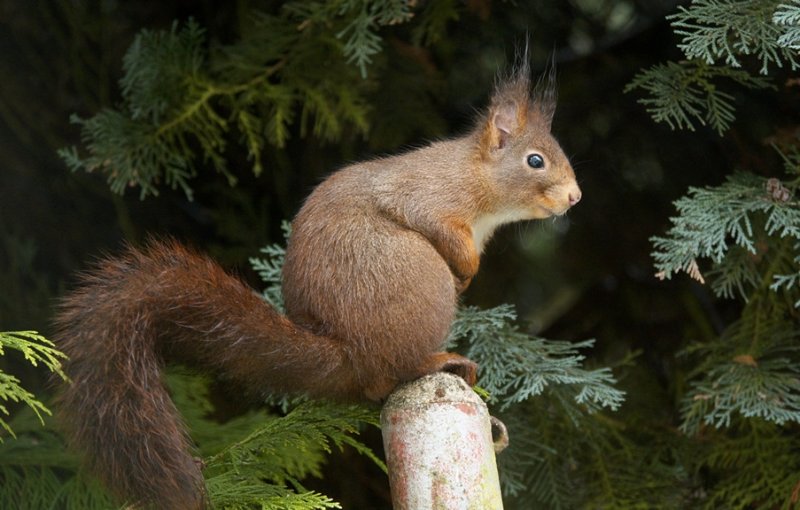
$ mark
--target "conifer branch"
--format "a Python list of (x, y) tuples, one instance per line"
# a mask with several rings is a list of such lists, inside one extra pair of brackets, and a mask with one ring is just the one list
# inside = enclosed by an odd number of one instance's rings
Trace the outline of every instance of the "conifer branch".
[[(289, 508), (339, 508), (340, 506), (329, 498), (304, 489), (299, 480), (309, 475), (320, 476), (319, 467), (323, 459), (323, 454), (331, 452), (331, 446), (341, 447), (348, 445), (365, 455), (385, 470), (385, 466), (370, 449), (352, 437), (363, 424), (378, 425), (377, 411), (364, 408), (305, 402), (284, 417), (273, 417), (242, 439), (231, 443), (222, 450), (206, 459), (206, 472), (208, 488), (215, 505), (227, 508), (247, 508), (254, 503), (265, 505), (275, 504), (279, 501)], [(288, 483), (294, 490), (284, 486)]]
[(771, 87), (770, 83), (765, 77), (753, 76), (742, 70), (713, 66), (698, 60), (659, 64), (639, 73), (625, 88), (625, 93), (640, 89), (647, 93), (648, 97), (639, 99), (656, 122), (665, 122), (673, 129), (684, 129), (695, 130), (695, 124), (708, 125), (720, 134), (727, 130), (735, 118), (735, 109), (732, 96), (720, 90), (718, 82), (722, 77), (748, 89), (761, 89)]
[[(0, 332), (0, 356), (5, 355), (5, 349), (12, 349), (21, 353), (26, 361), (35, 366), (42, 365), (66, 382), (67, 378), (61, 367), (61, 362), (66, 356), (55, 348), (53, 343), (34, 331), (18, 331), (16, 332)], [(0, 401), (23, 403), (34, 412), (40, 423), (44, 426), (44, 415), (51, 415), (50, 410), (30, 392), (22, 387), (18, 378), (0, 370)], [(0, 428), (5, 430), (11, 437), (16, 437), (13, 428), (0, 416)], [(0, 403), (0, 415), (10, 416), (10, 412), (6, 406)], [(2, 436), (0, 436), (0, 443), (4, 442)]]
[[(658, 276), (663, 279), (669, 279), (676, 272), (682, 271), (694, 275), (698, 273), (697, 260), (707, 258), (719, 268), (730, 252), (733, 258), (728, 259), (728, 267), (722, 270), (724, 285), (716, 289), (720, 295), (731, 296), (733, 287), (743, 290), (746, 284), (753, 281), (752, 272), (747, 272), (747, 256), (759, 256), (756, 245), (757, 228), (762, 229), (766, 235), (800, 240), (800, 204), (793, 200), (787, 201), (775, 200), (767, 189), (766, 180), (749, 174), (739, 173), (732, 176), (723, 185), (713, 188), (690, 188), (687, 196), (675, 202), (679, 215), (670, 219), (673, 225), (664, 237), (651, 237), (655, 250), (653, 254)], [(743, 250), (729, 251), (733, 245)]]
[(748, 0), (694, 0), (689, 7), (680, 6), (677, 13), (668, 17), (672, 22), (676, 34), (683, 38), (679, 48), (683, 50), (688, 59), (700, 59), (711, 65), (720, 60), (724, 60), (725, 65), (734, 68), (742, 67), (741, 57), (752, 55), (757, 56), (761, 63), (760, 74), (767, 75), (771, 64), (781, 68), (786, 63), (793, 70), (800, 66), (800, 60), (796, 52), (782, 39), (780, 23), (791, 23), (793, 16), (790, 11), (792, 6), (782, 5), (780, 1)]
[(703, 507), (710, 510), (720, 508), (780, 508), (791, 509), (797, 506), (796, 488), (800, 480), (800, 458), (797, 454), (800, 448), (796, 435), (759, 420), (746, 420), (725, 435), (713, 434), (709, 437), (709, 453), (705, 463), (697, 466), (698, 469), (708, 469), (720, 475), (709, 489)]
[[(643, 104), (656, 122), (664, 122), (674, 129), (695, 129), (695, 123), (710, 126), (720, 135), (728, 129), (735, 118), (733, 95), (720, 90), (720, 79), (724, 78), (751, 89), (772, 87), (766, 78), (771, 66), (780, 67), (788, 66), (792, 70), (800, 68), (800, 57), (796, 51), (800, 41), (800, 6), (796, 0), (786, 4), (776, 0), (694, 0), (688, 7), (680, 6), (677, 13), (669, 16), (676, 35), (683, 37), (680, 47), (688, 60), (660, 64), (638, 74), (624, 91), (640, 89), (647, 93), (648, 97), (638, 100)], [(760, 60), (759, 76), (753, 76), (745, 70), (744, 59), (754, 55)]]
[(683, 423), (682, 430), (690, 434), (696, 434), (702, 425), (709, 425), (718, 428), (730, 427), (736, 412), (745, 418), (758, 418), (781, 425), (788, 422), (800, 423), (800, 372), (795, 361), (786, 356), (758, 361), (745, 361), (753, 358), (739, 358), (715, 365), (700, 381), (694, 381), (682, 407)]
[(800, 0), (789, 0), (789, 2), (780, 4), (775, 11), (772, 22), (781, 29), (781, 34), (777, 41), (779, 46), (795, 51), (800, 50)]
[[(256, 14), (239, 42), (207, 52), (204, 31), (192, 20), (180, 27), (176, 22), (169, 31), (142, 31), (124, 56), (124, 74), (120, 82), (123, 100), (118, 110), (107, 109), (86, 120), (73, 115), (73, 122), (81, 126), (81, 138), (87, 154), (83, 156), (75, 146), (58, 151), (70, 169), (104, 172), (114, 193), (123, 193), (128, 187), (138, 187), (142, 198), (156, 194), (162, 182), (193, 197), (189, 182), (206, 163), (234, 184), (237, 178), (227, 167), (228, 133), (238, 130), (256, 176), (263, 170), (262, 154), (269, 145), (279, 148), (284, 146), (296, 117), (300, 119), (300, 135), (335, 141), (348, 129), (363, 135), (368, 131), (365, 74), (372, 56), (380, 50), (379, 27), (407, 21), (412, 17), (411, 4), (400, 0), (361, 1), (341, 0), (325, 3), (289, 2), (275, 15)], [(353, 72), (355, 63), (362, 76)]]
[(497, 308), (483, 311), (468, 307), (461, 310), (452, 328), (451, 336), (467, 343), (467, 356), (477, 362), (484, 370), (480, 384), (492, 395), (492, 400), (503, 410), (541, 394), (549, 386), (555, 386), (554, 392), (563, 391), (588, 411), (595, 411), (603, 407), (616, 410), (624, 399), (624, 392), (613, 387), (616, 381), (608, 368), (586, 370), (579, 365), (586, 358), (578, 353), (578, 349), (593, 346), (593, 340), (577, 343), (559, 342), (532, 337), (520, 332), (512, 322), (516, 315), (510, 306), (506, 305)]

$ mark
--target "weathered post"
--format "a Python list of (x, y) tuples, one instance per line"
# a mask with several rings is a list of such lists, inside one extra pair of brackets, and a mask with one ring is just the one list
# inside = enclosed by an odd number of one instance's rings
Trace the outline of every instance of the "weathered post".
[[(506, 447), (508, 438), (503, 424), (490, 417), (486, 405), (461, 378), (449, 373), (436, 373), (399, 387), (387, 399), (381, 414), (384, 447), (387, 460), (394, 510), (499, 510), (503, 508), (494, 452)], [(499, 439), (492, 441), (492, 425), (498, 430)]]

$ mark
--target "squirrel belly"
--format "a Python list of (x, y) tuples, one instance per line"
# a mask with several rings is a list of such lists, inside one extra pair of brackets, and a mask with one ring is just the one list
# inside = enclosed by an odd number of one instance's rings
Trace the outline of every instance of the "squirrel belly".
[(364, 169), (345, 169), (319, 186), (310, 197), (294, 221), (283, 268), (283, 294), (288, 317), (294, 322), (318, 334), (339, 338), (356, 370), (357, 385), (364, 390), (364, 396), (372, 400), (383, 399), (399, 382), (410, 380), (439, 369), (430, 357), (442, 348), (455, 314), (457, 299), (455, 280), (449, 266), (429, 241), (423, 235), (400, 224), (378, 211), (368, 181), (369, 173)]

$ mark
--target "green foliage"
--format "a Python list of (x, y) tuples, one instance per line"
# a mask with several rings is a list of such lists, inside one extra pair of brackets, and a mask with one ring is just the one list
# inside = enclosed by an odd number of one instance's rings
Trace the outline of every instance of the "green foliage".
[(679, 12), (669, 17), (677, 35), (683, 38), (679, 46), (688, 60), (659, 64), (639, 73), (626, 88), (626, 92), (641, 88), (649, 96), (639, 100), (657, 122), (665, 122), (672, 128), (694, 129), (694, 124), (709, 125), (719, 134), (725, 133), (735, 118), (734, 95), (721, 90), (722, 77), (748, 89), (769, 88), (771, 83), (763, 76), (754, 76), (745, 69), (745, 58), (755, 56), (761, 64), (758, 73), (768, 75), (771, 66), (781, 67), (787, 66), (794, 70), (800, 66), (797, 50), (800, 33), (800, 4), (795, 0), (788, 3), (766, 0), (695, 0), (687, 7), (679, 6)]
[(637, 508), (693, 508), (687, 502), (688, 473), (676, 459), (680, 453), (681, 443), (668, 436), (651, 432), (643, 438), (636, 437), (642, 431), (599, 414), (587, 416), (579, 425), (552, 413), (547, 398), (530, 407), (520, 424), (531, 430), (523, 434), (521, 439), (526, 441), (506, 459), (504, 453), (498, 458), (501, 468), (501, 474), (521, 464), (530, 466), (529, 471), (520, 478), (521, 493), (507, 494), (508, 508), (537, 508), (558, 509), (591, 508), (626, 509)]
[(357, 406), (346, 406), (320, 402), (306, 402), (298, 405), (284, 416), (272, 414), (263, 410), (251, 411), (221, 423), (208, 417), (214, 408), (209, 401), (208, 381), (201, 377), (173, 372), (170, 377), (170, 387), (175, 401), (189, 425), (192, 436), (204, 457), (206, 466), (204, 472), (211, 501), (215, 508), (236, 509), (254, 508), (277, 509), (311, 509), (340, 508), (339, 504), (324, 495), (305, 489), (300, 481), (306, 477), (321, 477), (321, 468), (332, 449), (348, 446), (371, 459), (384, 469), (383, 464), (370, 449), (354, 438), (365, 425), (378, 425), (378, 410)]
[(482, 370), (481, 385), (491, 394), (491, 402), (499, 405), (500, 411), (539, 395), (548, 387), (561, 399), (569, 399), (591, 411), (606, 407), (615, 411), (624, 399), (624, 394), (612, 386), (615, 382), (609, 368), (586, 370), (579, 365), (586, 358), (578, 353), (578, 349), (592, 347), (593, 340), (573, 344), (568, 342), (546, 340), (523, 333), (514, 323), (517, 315), (509, 304), (483, 311), (473, 307), (462, 308), (451, 330), (451, 344), (455, 338), (464, 342), (467, 356), (479, 363)]
[[(53, 343), (34, 331), (19, 331), (17, 332), (0, 332), (0, 356), (5, 355), (5, 349), (12, 349), (21, 353), (26, 361), (35, 366), (41, 364), (64, 380), (68, 379), (61, 368), (61, 360), (66, 356), (56, 349)], [(19, 379), (0, 370), (0, 401), (22, 403), (28, 406), (36, 415), (43, 426), (44, 424), (43, 415), (51, 415), (49, 409), (32, 394), (21, 386)], [(14, 437), (14, 431), (4, 419), (0, 417), (0, 427)], [(0, 415), (10, 416), (10, 410), (4, 405), (0, 403)], [(0, 442), (4, 441), (0, 435)]]
[(780, 47), (792, 50), (800, 50), (800, 2), (797, 0), (790, 0), (789, 3), (779, 5), (776, 10), (773, 17), (773, 23), (781, 28), (782, 32), (777, 42)]
[[(261, 258), (252, 257), (249, 261), (254, 270), (258, 273), (261, 279), (266, 285), (265, 289), (262, 293), (262, 297), (270, 304), (280, 311), (284, 311), (283, 298), (281, 288), (281, 278), (284, 259), (286, 251), (284, 245), (277, 243), (263, 247), (260, 251), (266, 256)], [(291, 224), (287, 221), (283, 221), (282, 226), (285, 241), (287, 240), (291, 232)]]
[[(121, 80), (123, 100), (120, 110), (107, 109), (88, 119), (72, 118), (82, 129), (82, 140), (89, 153), (82, 157), (74, 146), (59, 152), (72, 170), (100, 171), (107, 175), (112, 191), (121, 194), (128, 186), (139, 186), (141, 198), (159, 193), (157, 187), (161, 181), (174, 188), (180, 187), (191, 199), (190, 179), (195, 176), (201, 163), (208, 163), (234, 183), (236, 177), (228, 170), (225, 155), (228, 130), (237, 129), (248, 151), (255, 175), (263, 171), (261, 154), (267, 144), (283, 147), (288, 136), (288, 126), (295, 120), (295, 108), (301, 104), (302, 129), (306, 132), (313, 116), (314, 133), (323, 138), (340, 137), (344, 123), (352, 123), (362, 131), (366, 128), (364, 100), (356, 95), (345, 69), (329, 69), (332, 80), (320, 87), (316, 67), (309, 64), (302, 51), (307, 50), (308, 38), (287, 23), (278, 23), (270, 16), (254, 17), (253, 33), (268, 33), (275, 36), (271, 50), (259, 55), (252, 55), (251, 40), (246, 38), (236, 46), (217, 50), (216, 54), (226, 56), (225, 65), (209, 62), (202, 70), (198, 66), (205, 42), (201, 30), (191, 20), (182, 29), (175, 24), (170, 32), (143, 32), (129, 49), (125, 59), (125, 75)], [(316, 39), (317, 52), (334, 51), (335, 42)], [(330, 61), (334, 64), (338, 61), (331, 55)]]
[[(683, 271), (702, 284), (708, 279), (717, 297), (742, 300), (740, 316), (722, 329), (719, 338), (704, 343), (692, 342), (682, 351), (682, 359), (690, 368), (680, 395), (680, 430), (700, 447), (680, 460), (702, 490), (694, 504), (700, 508), (794, 508), (798, 501), (798, 444), (796, 438), (800, 420), (800, 353), (798, 346), (800, 291), (800, 205), (796, 198), (800, 141), (795, 137), (785, 141), (780, 148), (787, 178), (763, 177), (736, 170), (722, 185), (688, 189), (687, 195), (674, 202), (678, 213), (665, 235), (651, 238), (657, 276), (663, 280)], [(671, 17), (689, 62), (671, 63), (641, 73), (628, 88), (645, 88), (654, 97), (643, 100), (656, 121), (665, 121), (673, 127), (692, 127), (692, 119), (706, 120), (721, 135), (734, 120), (733, 96), (718, 91), (711, 80), (705, 81), (706, 70), (732, 79), (747, 88), (763, 88), (768, 84), (742, 70), (751, 55), (760, 63), (759, 73), (766, 75), (776, 67), (799, 68), (797, 48), (800, 2), (697, 0)], [(670, 87), (665, 81), (671, 72), (681, 85)], [(692, 69), (704, 78), (693, 78)], [(701, 83), (693, 88), (685, 83)], [(765, 169), (776, 176), (778, 170)]]
[(638, 101), (644, 105), (655, 121), (667, 123), (671, 128), (695, 130), (695, 123), (709, 126), (721, 134), (728, 128), (735, 118), (734, 96), (720, 89), (718, 82), (720, 78), (724, 78), (748, 89), (769, 88), (769, 81), (763, 77), (751, 75), (744, 70), (710, 65), (701, 60), (659, 63), (645, 71), (640, 72), (626, 88), (626, 93), (640, 88), (650, 95)]
[(310, 476), (321, 476), (320, 468), (332, 447), (341, 448), (348, 446), (367, 456), (383, 467), (382, 463), (366, 446), (354, 439), (353, 434), (357, 434), (361, 426), (368, 424), (378, 426), (378, 410), (360, 407), (308, 402), (300, 405), (284, 416), (262, 418), (262, 424), (254, 431), (207, 459), (206, 475), (212, 499), (221, 507), (227, 507), (222, 502), (235, 506), (240, 502), (239, 487), (247, 486), (252, 496), (258, 487), (263, 487), (265, 500), (274, 497), (276, 488), (290, 483), (299, 494), (307, 493), (298, 480)]
[(796, 434), (756, 419), (743, 421), (725, 434), (712, 434), (707, 440), (714, 443), (708, 455), (707, 467), (719, 475), (719, 482), (713, 486), (702, 507), (709, 510), (721, 508), (739, 509), (762, 508), (777, 508), (790, 510), (797, 507), (800, 485), (800, 443)]
[(596, 447), (596, 455), (606, 455), (603, 443), (585, 440), (594, 435), (603, 436), (603, 424), (595, 413), (602, 408), (617, 410), (624, 400), (624, 393), (613, 386), (616, 382), (609, 368), (589, 370), (581, 366), (584, 358), (577, 350), (594, 345), (592, 340), (576, 343), (540, 339), (522, 332), (516, 324), (516, 314), (509, 304), (486, 310), (468, 307), (461, 309), (451, 329), (449, 344), (461, 343), (467, 356), (479, 364), (481, 376), (478, 383), (491, 394), (490, 403), (496, 407), (508, 429), (513, 444), (498, 458), (504, 495), (526, 502), (520, 508), (529, 508), (532, 500), (549, 508), (574, 508), (585, 502), (586, 492), (579, 490), (576, 472), (588, 469), (592, 464), (577, 454)]
[(407, 22), (413, 15), (412, 9), (413, 3), (402, 0), (379, 0), (375, 1), (353, 0), (337, 0), (333, 1), (315, 3), (295, 2), (287, 4), (286, 10), (305, 22), (316, 23), (325, 23), (337, 17), (344, 17), (348, 19), (346, 26), (336, 33), (336, 38), (344, 40), (343, 53), (349, 63), (354, 63), (359, 68), (362, 77), (367, 77), (367, 66), (372, 63), (372, 57), (381, 51), (382, 38), (376, 33), (379, 27)]
[(711, 64), (722, 60), (727, 67), (737, 68), (742, 67), (741, 56), (755, 55), (761, 64), (760, 73), (767, 74), (770, 65), (781, 66), (788, 63), (793, 71), (800, 66), (798, 55), (784, 40), (783, 26), (791, 28), (800, 18), (797, 14), (798, 5), (781, 5), (782, 1), (749, 0), (694, 0), (690, 7), (678, 6), (678, 13), (670, 16), (676, 34), (682, 36), (682, 43), (678, 45), (688, 59), (699, 59)]
[(68, 451), (61, 436), (51, 428), (42, 428), (39, 417), (32, 411), (24, 410), (14, 415), (12, 424), (17, 434), (16, 440), (0, 443), (0, 508), (11, 508), (23, 510), (37, 510), (45, 508), (62, 508), (66, 510), (107, 510), (115, 507), (109, 496), (97, 481), (79, 470), (79, 460), (73, 453)]
[[(95, 481), (77, 473), (78, 461), (73, 455), (67, 452), (63, 440), (57, 432), (45, 427), (44, 416), (52, 414), (45, 404), (28, 391), (21, 387), (17, 378), (0, 371), (0, 400), (22, 403), (26, 406), (14, 412), (10, 422), (0, 419), (0, 427), (15, 439), (6, 442), (0, 434), (0, 508), (9, 508), (37, 510), (43, 508), (63, 508), (69, 510), (107, 509), (112, 506), (108, 497)], [(36, 332), (30, 331), (0, 332), (0, 356), (5, 355), (5, 348), (17, 351), (33, 366), (43, 366), (63, 380), (68, 381), (61, 367), (61, 360), (66, 356), (54, 348), (54, 344)], [(4, 405), (0, 405), (0, 413), (9, 417), (10, 412)]]
[(757, 417), (781, 425), (788, 422), (800, 422), (800, 371), (795, 360), (788, 357), (773, 358), (755, 362), (748, 355), (728, 361), (716, 364), (705, 373), (700, 381), (692, 381), (692, 387), (683, 403), (682, 414), (684, 418), (683, 429), (688, 433), (697, 433), (703, 425), (712, 425), (718, 428), (730, 426), (735, 411), (745, 418)]
[(756, 504), (769, 508), (791, 508), (794, 488), (798, 482), (796, 459), (786, 459), (786, 452), (797, 452), (797, 445), (793, 438), (800, 423), (800, 357), (797, 308), (800, 303), (800, 289), (796, 284), (800, 251), (800, 209), (792, 191), (776, 179), (767, 179), (737, 172), (719, 187), (693, 188), (676, 203), (679, 215), (672, 219), (673, 226), (664, 237), (653, 237), (655, 262), (661, 278), (667, 278), (682, 270), (701, 282), (705, 282), (698, 260), (709, 259), (713, 266), (706, 276), (712, 280), (712, 288), (719, 297), (740, 298), (744, 303), (740, 317), (725, 328), (717, 341), (690, 344), (682, 354), (691, 366), (685, 393), (680, 397), (681, 430), (690, 436), (702, 438), (707, 433), (714, 438), (708, 448), (686, 461), (713, 473), (714, 481), (708, 485), (708, 494), (701, 505), (705, 508), (749, 508)]
[[(671, 219), (672, 225), (665, 237), (655, 237), (651, 240), (656, 250), (653, 254), (659, 277), (669, 279), (675, 272), (684, 271), (700, 281), (704, 281), (698, 267), (698, 258), (709, 258), (720, 276), (715, 285), (715, 291), (722, 296), (733, 297), (734, 289), (745, 299), (759, 283), (757, 267), (759, 259), (768, 258), (773, 262), (774, 268), (769, 276), (791, 271), (793, 259), (785, 256), (785, 248), (790, 248), (800, 241), (800, 208), (795, 200), (777, 198), (768, 189), (770, 182), (766, 179), (743, 173), (736, 173), (728, 178), (726, 182), (718, 187), (690, 188), (686, 196), (674, 202), (679, 214)], [(764, 240), (765, 236), (776, 238), (784, 249), (764, 253), (764, 248), (759, 252), (758, 242)]]
[(498, 457), (502, 487), (507, 508), (537, 508), (560, 509), (587, 508), (682, 508), (686, 501), (689, 476), (685, 467), (677, 458), (683, 445), (680, 438), (658, 434), (624, 418), (613, 418), (601, 411), (620, 409), (626, 393), (616, 387), (618, 383), (608, 368), (588, 369), (582, 367), (583, 359), (575, 350), (592, 345), (591, 340), (574, 344), (539, 339), (520, 332), (514, 324), (515, 314), (509, 305), (483, 311), (473, 308), (462, 309), (452, 331), (466, 342), (468, 355), (481, 366), (480, 384), (490, 389), (497, 414), (507, 426), (513, 444)]
[(172, 106), (182, 100), (181, 96), (185, 89), (186, 82), (195, 81), (202, 77), (202, 67), (204, 63), (203, 46), (205, 42), (205, 35), (203, 29), (191, 19), (182, 29), (174, 22), (170, 31), (153, 31), (145, 29), (137, 36), (123, 59), (123, 76), (120, 81), (121, 92), (124, 99), (130, 107), (130, 115), (133, 120), (143, 119), (157, 125)]
[[(168, 374), (171, 393), (206, 463), (205, 473), (209, 495), (215, 509), (296, 509), (300, 510), (340, 508), (339, 504), (328, 497), (304, 488), (299, 480), (312, 476), (321, 476), (321, 468), (332, 448), (351, 447), (386, 469), (374, 453), (354, 437), (365, 425), (378, 425), (378, 410), (355, 406), (343, 406), (326, 403), (305, 403), (282, 417), (263, 410), (251, 411), (224, 421), (213, 418), (214, 407), (209, 400), (209, 380), (201, 376), (175, 371)], [(66, 448), (62, 437), (53, 429), (41, 427), (38, 415), (31, 411), (17, 413), (12, 423), (18, 434), (16, 440), (0, 443), (0, 508), (38, 509), (43, 508), (61, 508), (79, 510), (115, 508), (109, 496), (97, 482), (83, 471), (76, 456)]]
[(106, 109), (86, 120), (73, 115), (73, 121), (81, 126), (82, 140), (89, 154), (81, 155), (74, 146), (59, 151), (71, 169), (104, 172), (113, 191), (120, 194), (129, 186), (139, 186), (141, 198), (158, 193), (159, 182), (183, 190), (190, 199), (192, 192), (189, 181), (203, 164), (209, 164), (234, 184), (236, 178), (228, 168), (225, 155), (230, 132), (235, 130), (246, 148), (256, 176), (263, 170), (261, 155), (267, 145), (282, 148), (289, 137), (289, 127), (299, 120), (301, 137), (309, 133), (324, 140), (337, 140), (348, 128), (364, 134), (367, 128), (367, 108), (364, 96), (369, 83), (359, 78), (348, 61), (355, 61), (364, 74), (370, 57), (380, 49), (374, 31), (380, 25), (401, 22), (410, 16), (406, 2), (376, 2), (286, 3), (277, 15), (255, 13), (239, 42), (207, 51), (204, 31), (192, 20), (180, 27), (176, 22), (169, 31), (141, 31), (126, 53), (121, 84), (122, 104), (116, 109)]

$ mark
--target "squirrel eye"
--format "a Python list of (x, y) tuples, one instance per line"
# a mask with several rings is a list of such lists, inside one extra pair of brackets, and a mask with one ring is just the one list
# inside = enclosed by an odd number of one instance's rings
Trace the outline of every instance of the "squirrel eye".
[(531, 154), (527, 157), (527, 164), (532, 168), (537, 169), (542, 169), (545, 165), (544, 158), (540, 155), (535, 153)]

